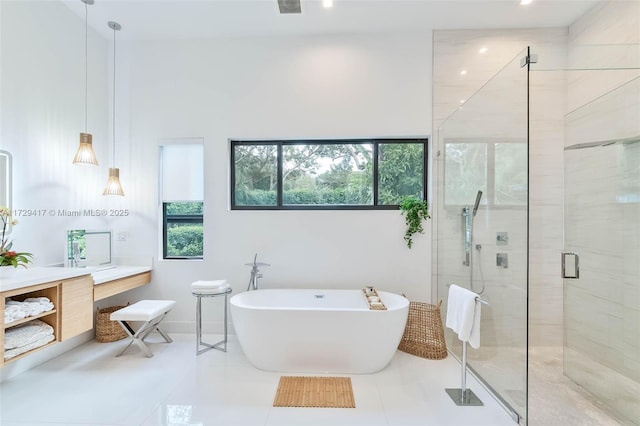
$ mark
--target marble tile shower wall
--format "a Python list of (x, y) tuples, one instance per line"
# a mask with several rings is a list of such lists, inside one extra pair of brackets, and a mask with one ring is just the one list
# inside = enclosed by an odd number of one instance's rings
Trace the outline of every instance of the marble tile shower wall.
[[(541, 29), (537, 30), (457, 30), (434, 32), (434, 129), (439, 129), (447, 118), (462, 105), (465, 109), (472, 95), (483, 87), (477, 97), (482, 97), (483, 120), (476, 120), (470, 115), (463, 128), (456, 128), (457, 135), (470, 138), (489, 135), (497, 139), (526, 137), (526, 105), (504, 108), (499, 103), (513, 102), (513, 98), (526, 91), (526, 86), (513, 70), (513, 76), (504, 76), (487, 86), (482, 86), (508, 64), (520, 57), (527, 46), (546, 52), (538, 59), (555, 63), (566, 56), (567, 29)], [(566, 80), (563, 73), (531, 73), (530, 154), (530, 251), (530, 337), (535, 345), (562, 346), (562, 282), (559, 274), (562, 245), (563, 177), (563, 145)], [(474, 273), (486, 287), (485, 295), (491, 302), (491, 307), (482, 310), (483, 345), (510, 346), (524, 346), (526, 322), (525, 298), (526, 256), (526, 210), (517, 208), (510, 210), (491, 210), (488, 218), (486, 209), (479, 212), (475, 224), (475, 243), (483, 245), (480, 254), (474, 250), (476, 267)], [(444, 292), (444, 283), (457, 282), (469, 285), (469, 268), (462, 266), (463, 246), (460, 211), (445, 210), (443, 200), (444, 162), (435, 157), (434, 172), (438, 178), (436, 190), (438, 203), (434, 225), (434, 282), (438, 282), (438, 292)], [(496, 266), (496, 253), (508, 253), (509, 265), (507, 269)], [(496, 232), (509, 232), (509, 244), (497, 246)], [(439, 137), (434, 152), (445, 152)], [(488, 118), (486, 109), (500, 112)], [(478, 51), (481, 47), (487, 47), (485, 54)]]

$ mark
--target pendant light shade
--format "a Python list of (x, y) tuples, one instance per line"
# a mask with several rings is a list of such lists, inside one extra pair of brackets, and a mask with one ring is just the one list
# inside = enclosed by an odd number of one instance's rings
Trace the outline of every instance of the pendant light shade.
[(119, 168), (109, 168), (109, 174), (107, 184), (104, 190), (103, 195), (117, 195), (124, 196), (124, 192), (121, 184), (119, 178)]
[(123, 196), (125, 195), (119, 178), (119, 169), (115, 167), (115, 156), (116, 136), (115, 132), (116, 128), (115, 124), (116, 118), (116, 39), (116, 31), (120, 30), (121, 26), (117, 22), (109, 21), (108, 25), (114, 32), (114, 44), (113, 49), (114, 55), (113, 62), (114, 66), (113, 71), (113, 156), (112, 161), (113, 167), (109, 168), (109, 174), (107, 184), (103, 192), (103, 195), (116, 195)]
[(87, 133), (80, 133), (80, 141), (78, 149), (75, 155), (73, 160), (73, 164), (84, 164), (99, 165), (94, 152), (92, 145), (92, 135)]
[(80, 140), (78, 149), (73, 160), (73, 164), (82, 164), (99, 165), (92, 146), (92, 135), (87, 132), (87, 120), (88, 98), (88, 6), (93, 4), (95, 0), (81, 0), (85, 5), (85, 132), (80, 134)]

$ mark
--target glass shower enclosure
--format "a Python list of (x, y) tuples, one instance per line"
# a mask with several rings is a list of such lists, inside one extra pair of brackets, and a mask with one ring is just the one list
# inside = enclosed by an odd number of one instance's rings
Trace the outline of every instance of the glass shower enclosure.
[[(539, 418), (529, 411), (531, 381), (529, 375), (533, 346), (554, 342), (562, 356), (562, 372), (593, 401), (600, 401), (613, 422), (639, 424), (640, 404), (640, 45), (540, 47), (525, 48), (458, 108), (438, 128), (433, 148), (434, 204), (433, 269), (437, 295), (446, 304), (449, 285), (456, 284), (480, 294), (490, 304), (482, 306), (480, 348), (467, 350), (468, 369), (488, 388), (520, 424), (541, 424)], [(540, 193), (557, 191), (558, 214), (551, 217), (537, 210), (546, 200)], [(543, 300), (560, 299), (558, 325), (540, 324), (547, 320)], [(448, 348), (457, 357), (461, 357), (461, 343), (449, 329), (445, 329)], [(535, 403), (547, 406), (557, 402), (538, 392)], [(563, 411), (581, 409), (567, 406), (557, 408)], [(481, 191), (477, 214), (472, 212)]]
[[(455, 284), (474, 291), (489, 303), (481, 308), (481, 340), (479, 349), (469, 348), (467, 352), (468, 367), (497, 395), (516, 421), (526, 416), (526, 397), (528, 234), (528, 48), (519, 53), (499, 72), (443, 122), (438, 131), (434, 153), (434, 168), (437, 200), (433, 214), (436, 221), (434, 267), (437, 278), (437, 297), (447, 303), (448, 285)], [(456, 356), (460, 357), (462, 346), (456, 335), (445, 329), (447, 344)], [(479, 196), (479, 205), (474, 215)]]

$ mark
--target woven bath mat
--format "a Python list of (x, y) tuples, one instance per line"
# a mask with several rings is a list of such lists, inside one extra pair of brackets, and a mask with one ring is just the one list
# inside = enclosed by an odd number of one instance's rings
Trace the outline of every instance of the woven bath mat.
[(355, 408), (355, 404), (350, 377), (311, 377), (289, 376), (281, 376), (273, 406), (276, 407), (315, 407), (338, 408)]

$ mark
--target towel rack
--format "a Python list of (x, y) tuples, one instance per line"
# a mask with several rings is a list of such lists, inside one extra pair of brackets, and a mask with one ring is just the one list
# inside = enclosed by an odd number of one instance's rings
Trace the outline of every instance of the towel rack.
[[(455, 403), (457, 406), (483, 406), (483, 403), (472, 390), (466, 388), (467, 355), (467, 342), (462, 340), (461, 380), (461, 388), (446, 388), (445, 390)], [(479, 303), (489, 305), (489, 302), (483, 299), (478, 295), (475, 299), (476, 303)], [(447, 287), (451, 286), (447, 283)]]
[(489, 305), (489, 302), (483, 299), (478, 296), (478, 297), (475, 298), (475, 301), (480, 303), (482, 304)]
[[(475, 298), (476, 302), (479, 302), (486, 305), (489, 305), (489, 302), (483, 299), (479, 296), (478, 296)], [(449, 287), (452, 285), (450, 284), (446, 284), (447, 287)]]

